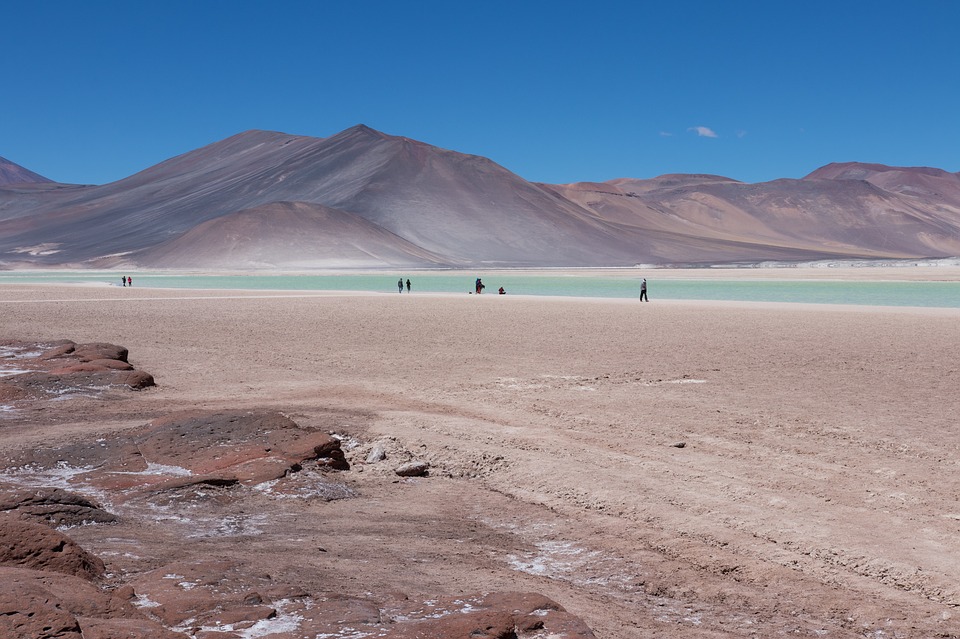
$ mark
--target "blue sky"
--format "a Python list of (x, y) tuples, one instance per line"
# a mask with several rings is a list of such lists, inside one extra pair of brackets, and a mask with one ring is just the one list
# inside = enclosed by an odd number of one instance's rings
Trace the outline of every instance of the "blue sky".
[(714, 173), (750, 182), (800, 177), (831, 161), (859, 161), (960, 171), (960, 3), (952, 0), (710, 1), (637, 2), (443, 1), (260, 2), (203, 0), (151, 2), (41, 1), (4, 3), (4, 70), (0, 84), (0, 155), (56, 181), (106, 184), (169, 158), (252, 128), (325, 138), (357, 123), (452, 150), (488, 157), (528, 180), (559, 183), (678, 173)]

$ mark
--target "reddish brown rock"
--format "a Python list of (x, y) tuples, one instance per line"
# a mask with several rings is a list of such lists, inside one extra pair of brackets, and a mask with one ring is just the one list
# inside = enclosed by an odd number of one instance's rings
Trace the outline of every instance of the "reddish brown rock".
[(7, 403), (43, 399), (55, 396), (60, 397), (74, 393), (98, 393), (108, 387), (124, 386), (134, 390), (139, 390), (155, 385), (153, 377), (147, 373), (134, 370), (128, 361), (128, 351), (125, 347), (104, 343), (76, 344), (68, 340), (49, 342), (24, 342), (5, 340), (0, 342), (0, 368), (12, 369), (19, 372), (0, 378), (0, 400)]
[(49, 591), (36, 583), (5, 580), (0, 590), (0, 636), (12, 638), (57, 639), (82, 639), (83, 635), (78, 621), (74, 615), (63, 609)]
[(144, 458), (155, 464), (180, 467), (189, 470), (193, 476), (171, 481), (171, 485), (216, 479), (251, 484), (277, 479), (299, 468), (304, 461), (322, 458), (345, 462), (337, 439), (324, 432), (306, 429), (280, 413), (239, 411), (229, 412), (189, 411), (160, 418), (150, 423), (138, 441), (138, 449)]
[(537, 593), (508, 592), (455, 598), (442, 597), (417, 606), (413, 614), (394, 609), (389, 612), (395, 622), (383, 636), (392, 639), (425, 639), (429, 637), (442, 637), (452, 639), (522, 639), (526, 637), (550, 637), (556, 639), (592, 639), (594, 635), (582, 620), (566, 611), (557, 603)]
[(112, 639), (120, 637), (132, 639), (182, 639), (184, 635), (172, 632), (145, 617), (128, 602), (85, 580), (67, 575), (17, 568), (0, 567), (0, 637), (14, 639)]
[(23, 519), (12, 513), (0, 514), (0, 565), (23, 567), (44, 571), (53, 571), (90, 579), (98, 578), (104, 572), (104, 564), (99, 558), (86, 552), (69, 537), (46, 525)]
[(128, 350), (124, 347), (106, 343), (87, 343), (76, 346), (72, 353), (70, 353), (70, 357), (78, 359), (82, 362), (89, 362), (97, 360), (114, 360), (126, 362), (128, 358)]
[(83, 632), (82, 639), (185, 639), (188, 635), (170, 630), (151, 620), (143, 618), (125, 619), (110, 619), (82, 618), (78, 620)]
[(77, 344), (69, 340), (58, 340), (58, 341), (42, 344), (44, 350), (38, 359), (42, 361), (63, 357), (73, 353)]
[(128, 363), (115, 360), (97, 360), (93, 361), (76, 363), (57, 368), (51, 370), (50, 373), (54, 375), (63, 375), (73, 373), (109, 372), (113, 370), (120, 370), (124, 371), (133, 370), (133, 366)]
[[(337, 439), (323, 431), (302, 427), (281, 413), (270, 411), (190, 411), (159, 418), (144, 426), (98, 442), (70, 442), (55, 448), (37, 448), (23, 451), (9, 461), (10, 466), (55, 470), (67, 462), (71, 468), (90, 470), (72, 474), (70, 481), (79, 488), (85, 486), (112, 492), (122, 501), (144, 491), (172, 491), (195, 485), (228, 486), (239, 484), (253, 485), (284, 478), (287, 484), (276, 487), (278, 492), (302, 490), (320, 498), (336, 499), (350, 496), (350, 490), (327, 484), (315, 471), (349, 468)], [(312, 470), (309, 486), (299, 486), (297, 479), (306, 463)]]
[(104, 510), (96, 503), (80, 495), (57, 488), (16, 488), (0, 493), (0, 512), (15, 512), (21, 516), (26, 516), (53, 526), (75, 526), (90, 523), (109, 523), (117, 521), (116, 516)]

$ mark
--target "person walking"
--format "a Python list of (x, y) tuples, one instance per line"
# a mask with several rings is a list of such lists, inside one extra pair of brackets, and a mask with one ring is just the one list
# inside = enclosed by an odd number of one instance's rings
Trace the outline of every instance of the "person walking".
[(398, 280), (398, 292), (402, 294), (403, 290), (403, 280), (402, 278)]
[(647, 294), (647, 282), (645, 278), (641, 281), (640, 292), (640, 301), (649, 301)]
[(127, 285), (127, 278), (124, 274), (124, 276), (122, 276), (122, 283), (123, 287), (126, 287)]
[(409, 294), (411, 291), (411, 282), (409, 278), (406, 281), (406, 289)]

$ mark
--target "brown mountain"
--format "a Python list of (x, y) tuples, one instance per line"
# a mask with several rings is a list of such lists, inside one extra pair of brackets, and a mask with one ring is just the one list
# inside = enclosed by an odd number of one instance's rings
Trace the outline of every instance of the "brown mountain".
[(948, 257), (960, 255), (960, 175), (934, 169), (852, 165), (830, 165), (800, 180), (783, 179), (759, 184), (747, 184), (716, 176), (663, 176), (649, 180), (613, 180), (602, 185), (578, 184), (552, 187), (562, 196), (596, 212), (603, 219), (657, 242), (651, 261), (680, 263), (782, 260)]
[(565, 185), (532, 184), (485, 158), (442, 149), (402, 137), (389, 136), (361, 125), (324, 139), (252, 130), (174, 158), (119, 181), (97, 187), (17, 182), (0, 183), (0, 263), (9, 268), (21, 266), (138, 267), (234, 269), (253, 268), (580, 266), (627, 266), (639, 263), (682, 264), (818, 259), (947, 257), (960, 255), (960, 176), (936, 169), (857, 164), (831, 164), (802, 179), (749, 184), (713, 175), (667, 175), (648, 180), (627, 179)]

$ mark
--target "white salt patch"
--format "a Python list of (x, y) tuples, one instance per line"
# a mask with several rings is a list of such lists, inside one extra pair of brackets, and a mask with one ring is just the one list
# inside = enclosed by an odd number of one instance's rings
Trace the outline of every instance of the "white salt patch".
[(44, 350), (30, 350), (24, 347), (18, 347), (6, 346), (4, 347), (0, 347), (0, 358), (11, 359), (32, 359), (38, 357), (43, 354)]
[(341, 448), (345, 448), (347, 450), (352, 450), (361, 446), (361, 442), (355, 438), (349, 435), (343, 435), (333, 432), (335, 433), (331, 433), (331, 437), (337, 440), (341, 443)]
[(140, 594), (137, 598), (133, 603), (136, 607), (141, 608), (149, 608), (158, 607), (162, 605), (157, 602), (151, 600), (145, 595)]
[(536, 543), (540, 554), (524, 557), (520, 557), (516, 555), (508, 555), (509, 562), (516, 570), (539, 576), (557, 577), (570, 573), (591, 562), (600, 553), (594, 552), (588, 552), (571, 542), (558, 542), (548, 541)]
[(75, 477), (92, 471), (94, 467), (71, 467), (68, 462), (60, 461), (54, 469), (44, 469), (33, 466), (27, 466), (13, 469), (0, 474), (5, 477), (10, 478), (12, 482), (27, 486), (49, 486), (67, 489), (72, 487), (71, 480)]
[(683, 617), (683, 621), (690, 623), (693, 625), (698, 626), (702, 624), (702, 619), (701, 615), (697, 614), (693, 614)]
[(272, 635), (287, 633), (293, 633), (298, 630), (303, 619), (301, 615), (284, 612), (284, 608), (290, 604), (290, 600), (281, 600), (275, 603), (278, 615), (271, 619), (260, 620), (248, 628), (244, 629), (237, 629), (232, 625), (223, 625), (212, 627), (202, 627), (201, 631), (215, 632), (220, 631), (234, 632), (242, 639), (255, 639)]
[(259, 483), (252, 487), (253, 489), (257, 491), (266, 493), (270, 493), (272, 488), (278, 483), (279, 479), (275, 479)]
[(0, 377), (9, 377), (29, 372), (32, 372), (28, 369), (24, 369), (10, 368), (5, 367), (0, 369)]
[(115, 471), (111, 474), (130, 475), (154, 475), (175, 476), (179, 477), (188, 476), (192, 476), (193, 472), (188, 469), (176, 466), (159, 464), (151, 462), (147, 462), (147, 468), (142, 471)]
[(496, 378), (495, 383), (502, 388), (513, 390), (536, 389), (547, 388), (547, 384), (539, 383), (524, 382), (517, 378)]
[(262, 534), (268, 519), (267, 515), (235, 515), (212, 521), (207, 526), (201, 526), (199, 521), (192, 521), (195, 530), (186, 537), (191, 538), (232, 537)]

